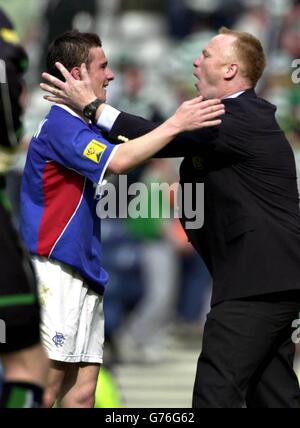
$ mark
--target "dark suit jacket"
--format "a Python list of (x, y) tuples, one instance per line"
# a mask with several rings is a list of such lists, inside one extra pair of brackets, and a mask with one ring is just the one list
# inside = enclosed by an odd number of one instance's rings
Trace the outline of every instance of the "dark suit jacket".
[[(204, 226), (197, 230), (186, 230), (188, 236), (194, 246), (204, 259), (213, 277), (213, 289), (212, 304), (225, 300), (288, 290), (300, 289), (300, 219), (296, 172), (294, 157), (290, 145), (275, 119), (276, 107), (255, 95), (255, 90), (248, 90), (237, 98), (223, 100), (227, 110), (220, 127), (194, 131), (181, 134), (159, 153), (159, 156), (184, 156), (180, 171), (181, 182), (204, 182), (205, 189)], [(135, 116), (121, 113), (108, 136), (115, 140), (121, 134), (131, 139), (150, 131), (155, 125)]]

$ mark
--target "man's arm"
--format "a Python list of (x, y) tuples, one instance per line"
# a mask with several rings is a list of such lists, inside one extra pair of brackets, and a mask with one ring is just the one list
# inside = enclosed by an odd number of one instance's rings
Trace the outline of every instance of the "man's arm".
[[(208, 126), (205, 117), (211, 123), (220, 123), (220, 120), (213, 120), (219, 115), (220, 109), (220, 104), (215, 105), (215, 100), (202, 101), (202, 97), (198, 97), (194, 99), (183, 103), (178, 109), (175, 114), (161, 125), (148, 132), (150, 128), (144, 129), (144, 132), (133, 132), (131, 135), (143, 134), (137, 138), (131, 138), (119, 147), (114, 159), (118, 158), (122, 166), (125, 163), (130, 165), (128, 169), (136, 166), (148, 159), (152, 157), (160, 151), (160, 155), (163, 149), (167, 150), (167, 145), (185, 130), (191, 131)], [(182, 144), (180, 137), (177, 142), (178, 150)], [(197, 141), (194, 141), (195, 145), (197, 146)]]
[[(55, 86), (42, 83), (40, 88), (51, 94), (43, 97), (49, 101), (70, 105), (77, 110), (82, 111), (85, 106), (95, 99), (95, 95), (92, 89), (85, 63), (81, 67), (81, 74), (82, 80), (75, 80), (61, 63), (56, 63), (57, 67), (65, 78), (65, 83), (47, 73), (43, 73), (43, 78)], [(102, 103), (98, 108), (96, 116), (98, 126), (107, 132), (108, 138), (118, 143), (137, 138), (156, 128), (158, 125), (139, 117), (120, 112)], [(218, 135), (218, 128), (210, 128), (221, 124), (221, 121), (209, 120), (206, 125), (192, 132), (185, 133), (173, 138), (172, 142), (166, 147), (158, 152), (155, 157), (173, 157), (192, 156), (199, 155), (214, 143)], [(102, 116), (106, 115), (106, 109), (113, 109), (113, 119), (108, 123), (103, 124)], [(211, 109), (210, 113), (214, 112)]]
[[(154, 155), (155, 158), (174, 157), (180, 157), (199, 156), (205, 152), (208, 148), (213, 146), (218, 138), (219, 130), (219, 126), (214, 127), (204, 128), (181, 133), (177, 136), (173, 138), (169, 144)], [(137, 116), (121, 112), (114, 121), (110, 130), (106, 129), (108, 138), (111, 141), (117, 144), (139, 137), (149, 132), (159, 126), (158, 124)], [(101, 116), (97, 123), (101, 126)]]

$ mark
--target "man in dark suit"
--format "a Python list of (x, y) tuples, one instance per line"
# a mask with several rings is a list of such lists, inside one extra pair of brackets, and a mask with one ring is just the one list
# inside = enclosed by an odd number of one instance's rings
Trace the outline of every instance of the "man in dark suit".
[[(200, 229), (186, 229), (189, 239), (204, 259), (213, 277), (212, 307), (205, 326), (202, 351), (199, 358), (193, 396), (193, 407), (241, 407), (246, 403), (247, 407), (300, 407), (300, 390), (293, 366), (295, 346), (291, 339), (293, 320), (299, 318), (300, 298), (300, 218), (295, 163), (291, 148), (275, 118), (276, 107), (257, 96), (254, 89), (265, 68), (265, 56), (260, 42), (250, 34), (235, 32), (223, 28), (194, 63), (197, 90), (205, 99), (222, 98), (227, 110), (220, 127), (181, 134), (165, 149), (160, 152), (159, 156), (185, 156), (180, 170), (181, 184), (203, 182), (205, 186), (204, 226)], [(141, 118), (116, 111), (109, 106), (100, 106), (97, 113), (99, 126), (106, 130), (112, 140), (132, 139), (151, 130), (155, 125)], [(71, 103), (82, 109), (92, 97), (86, 82), (75, 83), (68, 81), (59, 85), (59, 91), (47, 89), (56, 95), (53, 99), (58, 102)]]

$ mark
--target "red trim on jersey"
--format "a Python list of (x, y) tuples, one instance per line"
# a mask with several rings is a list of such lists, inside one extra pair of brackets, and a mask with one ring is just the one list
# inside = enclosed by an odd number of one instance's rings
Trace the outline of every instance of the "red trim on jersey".
[(43, 172), (43, 177), (44, 209), (40, 225), (38, 237), (38, 253), (39, 255), (48, 257), (53, 247), (65, 228), (76, 210), (81, 199), (84, 188), (85, 178), (75, 171), (66, 168), (54, 162), (47, 163)]

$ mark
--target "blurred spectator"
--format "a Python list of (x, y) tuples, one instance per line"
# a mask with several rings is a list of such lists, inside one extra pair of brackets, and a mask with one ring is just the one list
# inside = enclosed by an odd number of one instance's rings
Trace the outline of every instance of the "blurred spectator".
[(175, 39), (181, 39), (189, 35), (192, 29), (193, 15), (192, 11), (187, 5), (187, 0), (167, 0), (168, 17), (169, 29), (171, 37)]
[[(217, 31), (222, 26), (232, 27), (240, 14), (243, 10), (243, 3), (239, 0), (227, 0), (226, 2), (219, 0), (185, 0), (184, 2), (185, 6), (189, 12), (189, 16), (191, 16), (190, 29), (190, 33), (198, 31), (208, 30)], [(170, 8), (172, 7), (169, 1)]]
[(174, 246), (177, 251), (177, 257), (180, 264), (180, 273), (177, 308), (176, 332), (181, 334), (183, 338), (196, 332), (197, 338), (202, 331), (207, 314), (209, 311), (209, 304), (211, 296), (211, 291), (212, 279), (201, 257), (195, 251), (192, 246), (188, 241), (185, 233), (179, 221), (174, 221), (168, 231), (168, 235)]
[[(167, 184), (172, 173), (172, 161), (165, 159), (151, 161), (141, 177), (141, 181), (147, 185), (147, 200), (141, 202), (141, 205), (145, 206), (149, 215), (145, 218), (128, 218), (127, 223), (132, 235), (141, 242), (140, 249), (141, 277), (144, 290), (142, 298), (122, 330), (123, 334), (122, 347), (126, 356), (140, 362), (160, 362), (163, 358), (163, 352), (168, 342), (170, 323), (174, 320), (178, 291), (179, 260), (172, 244), (166, 238), (164, 230), (166, 222), (174, 221), (167, 218), (172, 201), (169, 199), (170, 195), (163, 190), (159, 190), (152, 185)], [(157, 213), (158, 217), (151, 215), (151, 211)]]
[(269, 75), (264, 90), (264, 95), (278, 106), (277, 117), (281, 126), (287, 133), (295, 154), (298, 174), (298, 184), (300, 184), (299, 177), (300, 179), (300, 86), (292, 81), (292, 60), (300, 58), (300, 2), (296, 1), (293, 8), (289, 11), (287, 8), (282, 24), (281, 34), (279, 40), (279, 44), (278, 48), (270, 57)]
[(105, 318), (105, 336), (104, 363), (110, 366), (120, 361), (118, 337), (117, 335), (125, 321), (134, 310), (143, 295), (144, 289), (142, 284), (140, 262), (140, 247), (141, 243), (134, 238), (128, 229), (125, 220), (117, 218), (115, 219), (105, 219), (102, 224), (103, 264), (109, 273), (110, 278), (110, 282), (105, 294), (104, 310)]
[(255, 1), (248, 2), (248, 6), (240, 16), (236, 23), (235, 22), (234, 29), (237, 31), (241, 31), (248, 32), (256, 36), (261, 42), (265, 49), (267, 47), (268, 33), (271, 23), (270, 15), (267, 10), (266, 3), (264, 3), (260, 0), (253, 0)]
[(143, 11), (141, 12), (148, 11), (163, 12), (165, 8), (164, 6), (164, 2), (160, 0), (150, 0), (152, 1), (144, 0), (119, 0), (119, 4), (120, 12), (125, 12), (129, 10)]
[(45, 56), (49, 45), (51, 41), (64, 32), (73, 29), (77, 29), (84, 32), (93, 32), (95, 29), (95, 18), (97, 14), (97, 0), (48, 0), (43, 15), (45, 33), (43, 40), (43, 46), (41, 60), (41, 71), (45, 71)]
[(118, 78), (120, 87), (120, 93), (116, 94), (114, 104), (118, 109), (130, 112), (136, 112), (140, 115), (148, 118), (153, 121), (158, 122), (163, 121), (164, 118), (158, 107), (155, 103), (154, 98), (151, 99), (148, 94), (144, 92), (145, 82), (145, 70), (140, 62), (129, 55), (123, 55), (119, 61), (119, 72), (120, 77)]

